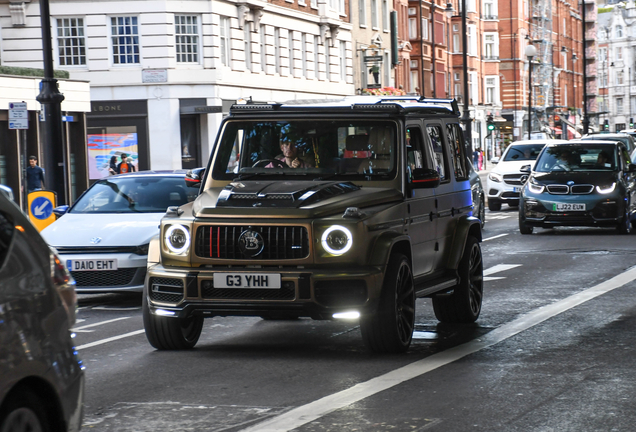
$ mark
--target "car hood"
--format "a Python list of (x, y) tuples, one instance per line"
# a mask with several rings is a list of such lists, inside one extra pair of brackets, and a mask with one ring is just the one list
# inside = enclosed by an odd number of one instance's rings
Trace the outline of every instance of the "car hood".
[(566, 184), (571, 181), (577, 184), (585, 184), (602, 185), (611, 183), (616, 181), (616, 172), (599, 171), (595, 172), (575, 172), (555, 171), (550, 173), (536, 172), (532, 175), (535, 180), (544, 184)]
[(516, 173), (520, 172), (521, 167), (528, 165), (533, 166), (536, 161), (534, 160), (524, 160), (522, 161), (510, 161), (500, 162), (496, 165), (494, 167), (491, 171), (497, 173), (501, 174)]
[(343, 211), (348, 207), (368, 207), (391, 202), (403, 199), (403, 193), (393, 188), (361, 187), (349, 182), (285, 181), (240, 181), (231, 183), (224, 188), (210, 188), (201, 194), (194, 203), (192, 211), (195, 217), (217, 216), (278, 217), (303, 218), (323, 216)]
[[(41, 234), (48, 244), (55, 247), (89, 246), (94, 247), (105, 246), (136, 246), (148, 243), (151, 238), (159, 233), (159, 224), (164, 213), (99, 214), (80, 214), (68, 213), (43, 230)], [(98, 243), (91, 243), (91, 239), (101, 238)]]

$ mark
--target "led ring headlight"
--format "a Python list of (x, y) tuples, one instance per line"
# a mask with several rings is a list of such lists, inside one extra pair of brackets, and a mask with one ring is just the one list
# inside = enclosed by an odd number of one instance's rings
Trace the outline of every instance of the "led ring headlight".
[(346, 227), (335, 225), (328, 228), (323, 234), (321, 240), (323, 248), (332, 255), (341, 255), (347, 252), (352, 247), (352, 234)]
[(167, 248), (172, 252), (176, 254), (181, 254), (187, 250), (190, 245), (190, 235), (188, 230), (182, 225), (177, 224), (171, 226), (166, 230), (164, 239), (166, 243)]

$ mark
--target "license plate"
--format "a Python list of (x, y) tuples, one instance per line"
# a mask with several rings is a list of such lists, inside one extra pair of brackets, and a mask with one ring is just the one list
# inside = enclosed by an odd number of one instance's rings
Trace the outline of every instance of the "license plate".
[(79, 260), (66, 260), (67, 267), (69, 271), (109, 271), (118, 269), (117, 263), (117, 259), (83, 259)]
[(513, 192), (520, 192), (521, 188), (519, 187), (513, 187)]
[(246, 288), (269, 289), (277, 289), (281, 287), (281, 274), (276, 274), (232, 273), (214, 273), (214, 288)]
[(554, 203), (553, 206), (553, 211), (585, 211), (586, 209), (586, 204), (572, 203)]

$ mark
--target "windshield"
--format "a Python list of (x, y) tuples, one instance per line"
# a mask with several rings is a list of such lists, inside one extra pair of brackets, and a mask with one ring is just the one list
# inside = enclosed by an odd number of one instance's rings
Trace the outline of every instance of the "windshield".
[(221, 135), (212, 177), (221, 180), (265, 175), (270, 176), (302, 176), (312, 178), (386, 178), (395, 175), (396, 157), (396, 123), (388, 121), (346, 120), (328, 120), (300, 121), (231, 121), (226, 124)]
[(535, 166), (535, 171), (540, 172), (567, 171), (613, 171), (617, 169), (617, 161), (616, 146), (612, 144), (600, 144), (596, 145), (577, 145), (555, 146), (546, 148), (537, 162)]
[(528, 144), (526, 145), (511, 145), (505, 155), (503, 161), (535, 161), (545, 144)]
[(194, 200), (198, 192), (198, 189), (186, 187), (183, 177), (164, 177), (148, 176), (146, 177), (125, 177), (119, 178), (115, 177), (100, 180), (96, 183), (75, 203), (70, 212), (77, 213), (164, 213), (169, 206), (179, 206)]

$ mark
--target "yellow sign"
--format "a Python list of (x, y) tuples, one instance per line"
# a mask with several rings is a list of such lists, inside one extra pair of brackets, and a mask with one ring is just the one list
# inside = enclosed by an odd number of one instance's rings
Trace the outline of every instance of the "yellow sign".
[(40, 232), (56, 220), (56, 217), (52, 209), (56, 207), (56, 196), (55, 192), (42, 190), (29, 193), (27, 201), (28, 203), (28, 212), (29, 218), (32, 223), (38, 230)]

